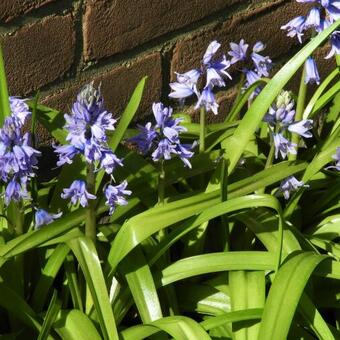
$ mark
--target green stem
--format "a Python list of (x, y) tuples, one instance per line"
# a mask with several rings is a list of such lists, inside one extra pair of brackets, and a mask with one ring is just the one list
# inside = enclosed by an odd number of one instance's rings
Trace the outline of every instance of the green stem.
[[(221, 176), (220, 180), (221, 186), (221, 202), (224, 202), (228, 200), (228, 168), (226, 159), (223, 157), (221, 163), (222, 161), (221, 168)], [(224, 245), (224, 251), (229, 251), (230, 249), (230, 231), (228, 215), (226, 214), (225, 214), (221, 216), (221, 218), (225, 244)]]
[(200, 132), (199, 149), (199, 153), (204, 153), (205, 151), (205, 129), (205, 119), (206, 111), (204, 106), (202, 106), (200, 110)]
[[(304, 66), (301, 78), (298, 96), (295, 118), (295, 122), (299, 121), (302, 119), (305, 106), (307, 90), (307, 84), (305, 84), (305, 81), (306, 71)], [(298, 148), (300, 137), (298, 134), (292, 133), (292, 137), (291, 141), (297, 145), (297, 150), (299, 149)], [(289, 154), (289, 155), (288, 159), (292, 161), (297, 159), (297, 154)]]
[[(85, 231), (85, 235), (93, 240), (94, 244), (96, 241), (96, 225), (95, 204), (96, 204), (95, 200), (90, 200), (89, 199), (88, 204), (86, 211)], [(92, 194), (95, 194), (95, 177), (94, 166), (90, 163), (87, 168), (87, 191)]]
[[(270, 135), (270, 145), (271, 145), (269, 153), (267, 157), (266, 163), (265, 165), (265, 169), (267, 169), (271, 167), (273, 163), (274, 159), (275, 149), (274, 141), (272, 137), (272, 135)], [(265, 193), (266, 187), (261, 188), (263, 189), (258, 190), (258, 193), (261, 194)]]
[(158, 203), (163, 205), (164, 204), (165, 190), (165, 175), (164, 162), (162, 159), (160, 163), (160, 168), (158, 180)]

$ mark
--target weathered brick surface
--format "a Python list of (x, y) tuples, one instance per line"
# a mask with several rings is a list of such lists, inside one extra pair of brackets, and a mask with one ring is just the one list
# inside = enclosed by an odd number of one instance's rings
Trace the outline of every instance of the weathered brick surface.
[(75, 38), (73, 28), (73, 21), (70, 14), (65, 16), (50, 16), (37, 23), (25, 26), (12, 35), (7, 35), (1, 38), (4, 50), (6, 70), (7, 74), (10, 93), (14, 95), (25, 95), (49, 83), (62, 76), (70, 67), (73, 61), (75, 45)]
[(68, 88), (57, 94), (48, 97), (44, 99), (43, 103), (64, 112), (69, 112), (75, 99), (77, 94), (82, 86), (88, 82), (93, 80), (97, 86), (100, 83), (106, 106), (116, 116), (120, 116), (128, 101), (134, 89), (138, 82), (143, 76), (147, 75), (148, 77), (142, 101), (138, 113), (138, 118), (150, 113), (150, 103), (160, 99), (162, 80), (161, 55), (156, 52), (139, 59), (133, 62), (128, 66), (120, 66), (97, 76), (93, 78), (91, 77), (78, 82), (77, 85)]
[(243, 38), (251, 45), (260, 40), (265, 43), (267, 47), (264, 53), (273, 58), (286, 54), (297, 40), (286, 37), (286, 33), (279, 28), (294, 17), (302, 13), (306, 12), (307, 7), (289, 0), (285, 5), (278, 6), (275, 2), (256, 9), (251, 12), (247, 12), (242, 15), (237, 16), (221, 24), (216, 24), (208, 29), (179, 41), (177, 43), (174, 49), (171, 68), (171, 74), (173, 78), (174, 71), (183, 72), (200, 64), (200, 61), (209, 43), (213, 40), (218, 40), (222, 45), (221, 49), (228, 51), (230, 42), (238, 42)]
[(88, 0), (84, 20), (84, 49), (85, 59), (97, 59), (125, 51), (142, 44), (152, 39), (185, 26), (202, 18), (238, 2), (242, 2), (242, 0), (184, 0), (169, 0), (165, 1), (153, 0), (135, 0), (131, 3), (124, 0), (109, 1), (105, 0)]
[(23, 14), (27, 13), (32, 10), (52, 2), (56, 0), (1, 0), (0, 3), (0, 22), (2, 21), (7, 22)]

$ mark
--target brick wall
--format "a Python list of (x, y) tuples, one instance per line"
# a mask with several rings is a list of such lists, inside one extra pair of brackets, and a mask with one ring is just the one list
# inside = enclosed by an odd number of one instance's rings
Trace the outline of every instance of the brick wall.
[[(101, 82), (108, 108), (118, 115), (124, 107), (132, 91), (141, 77), (145, 75), (149, 76), (145, 95), (139, 113), (139, 117), (149, 113), (151, 101), (162, 100), (166, 101), (169, 89), (168, 84), (175, 71), (183, 71), (198, 63), (207, 46), (211, 40), (216, 39), (222, 43), (222, 48), (227, 51), (230, 41), (238, 41), (242, 38), (251, 43), (261, 40), (267, 44), (266, 53), (278, 64), (298, 49), (295, 40), (286, 38), (285, 33), (280, 30), (280, 26), (301, 13), (306, 7), (291, 0), (136, 0), (0, 0), (0, 41), (3, 45), (9, 85), (11, 95), (28, 96), (33, 95), (37, 89), (41, 89), (44, 103), (64, 111), (69, 110), (77, 92), (82, 85), (92, 80), (97, 84)], [(226, 107), (233, 96), (233, 81), (230, 88), (219, 97), (222, 107)], [(329, 69), (329, 65), (324, 65), (323, 75)]]

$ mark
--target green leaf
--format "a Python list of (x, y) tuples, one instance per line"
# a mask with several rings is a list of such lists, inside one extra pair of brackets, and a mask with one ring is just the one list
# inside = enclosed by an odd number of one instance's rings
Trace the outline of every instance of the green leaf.
[(55, 320), (60, 310), (61, 306), (61, 301), (57, 299), (57, 291), (54, 291), (54, 293), (51, 299), (43, 324), (37, 340), (43, 340), (48, 339), (50, 331)]
[(161, 274), (161, 282), (163, 286), (177, 281), (204, 274), (224, 271), (239, 270), (274, 270), (276, 260), (275, 253), (256, 251), (230, 251), (232, 252), (220, 253), (215, 253), (200, 255), (182, 259), (172, 264), (163, 270)]
[(118, 335), (108, 294), (107, 289), (97, 253), (93, 242), (88, 238), (84, 236), (77, 239), (72, 240), (68, 242), (69, 247), (70, 247), (78, 260), (84, 274), (86, 282), (89, 287), (93, 301), (97, 314), (103, 335), (104, 339), (118, 339)]
[(286, 339), (298, 304), (304, 289), (311, 275), (317, 266), (328, 257), (313, 254), (315, 253), (305, 252), (294, 255), (284, 263), (276, 275), (268, 295), (263, 314), (258, 338), (262, 340), (271, 340), (273, 339), (282, 340)]
[(64, 244), (59, 244), (54, 250), (50, 256), (44, 268), (42, 268), (41, 275), (37, 284), (36, 284), (34, 292), (32, 298), (32, 304), (35, 310), (41, 311), (44, 305), (47, 296), (55, 278), (59, 271), (70, 249)]
[(55, 329), (62, 339), (73, 340), (101, 340), (102, 338), (97, 331), (95, 327), (92, 322), (85, 314), (78, 310), (69, 310), (71, 311), (62, 310), (60, 316), (57, 321), (54, 325), (54, 329)]
[(163, 317), (161, 308), (155, 285), (153, 279), (150, 269), (140, 248), (137, 247), (126, 257), (122, 263), (122, 269), (127, 281), (140, 316), (143, 322), (144, 323), (148, 323)]
[(123, 331), (121, 335), (123, 339), (128, 340), (142, 339), (151, 335), (155, 333), (159, 330), (163, 330), (176, 340), (186, 340), (190, 339), (211, 340), (209, 336), (200, 325), (190, 318), (182, 316), (171, 316), (169, 317), (165, 317), (143, 326), (136, 326)]
[(0, 45), (0, 127), (2, 127), (6, 117), (10, 115), (9, 95), (8, 92), (6, 77), (5, 66), (2, 47)]

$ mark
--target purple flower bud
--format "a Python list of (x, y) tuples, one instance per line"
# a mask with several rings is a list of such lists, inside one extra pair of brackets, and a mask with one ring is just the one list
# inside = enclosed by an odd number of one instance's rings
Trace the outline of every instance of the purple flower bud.
[(105, 204), (109, 206), (110, 208), (109, 214), (111, 215), (115, 210), (117, 205), (121, 205), (120, 206), (128, 204), (124, 196), (131, 195), (132, 192), (130, 190), (126, 190), (127, 185), (127, 181), (124, 181), (120, 184), (116, 186), (110, 185), (109, 185), (104, 189), (104, 193), (107, 200)]
[(291, 124), (288, 128), (288, 130), (306, 138), (310, 138), (312, 137), (312, 133), (308, 130), (312, 129), (313, 125), (313, 120), (308, 119), (306, 120), (302, 120), (298, 122)]
[(35, 213), (35, 228), (39, 229), (41, 226), (50, 224), (51, 223), (56, 219), (60, 218), (62, 216), (62, 212), (61, 212), (57, 214), (51, 214), (46, 211), (47, 210), (41, 209), (37, 209)]
[(264, 42), (259, 41), (258, 42), (257, 41), (253, 47), (253, 52), (258, 53), (264, 50), (266, 46), (262, 43)]
[(297, 145), (294, 143), (292, 143), (284, 137), (283, 136), (282, 134), (278, 133), (277, 134), (273, 134), (273, 137), (275, 149), (275, 158), (277, 159), (280, 152), (282, 159), (285, 159), (288, 153), (292, 154), (296, 154), (297, 152), (295, 148)]
[(232, 57), (231, 62), (231, 64), (233, 64), (239, 61), (243, 61), (246, 60), (247, 54), (247, 50), (249, 46), (249, 45), (245, 43), (244, 39), (241, 39), (239, 44), (232, 42), (230, 44), (231, 51), (228, 52), (228, 54)]
[(70, 187), (71, 188), (63, 189), (63, 193), (61, 195), (62, 199), (66, 199), (70, 198), (73, 205), (75, 205), (79, 202), (82, 207), (86, 207), (88, 204), (88, 200), (91, 199), (96, 199), (96, 196), (90, 193), (86, 190), (86, 185), (85, 181), (81, 180), (74, 180)]
[(291, 192), (296, 191), (301, 187), (308, 187), (308, 185), (304, 185), (304, 182), (300, 181), (297, 180), (294, 176), (290, 176), (281, 182), (279, 190), (282, 192), (285, 199), (288, 200), (290, 196)]
[(305, 63), (305, 72), (306, 70), (305, 84), (311, 84), (315, 83), (319, 85), (320, 83), (320, 77), (318, 71), (317, 66), (314, 59), (312, 57), (308, 57)]
[(218, 113), (218, 108), (219, 106), (215, 99), (215, 97), (210, 86), (206, 87), (205, 87), (195, 107), (195, 109), (197, 109), (204, 106), (207, 112), (212, 111), (216, 116)]

